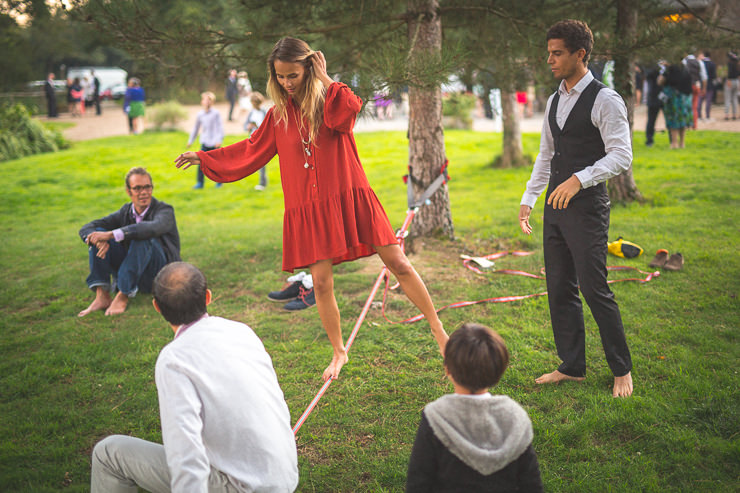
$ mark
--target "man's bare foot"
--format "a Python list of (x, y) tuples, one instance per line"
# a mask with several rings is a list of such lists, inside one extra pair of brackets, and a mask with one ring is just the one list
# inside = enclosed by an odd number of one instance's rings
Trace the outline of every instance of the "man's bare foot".
[(90, 313), (94, 311), (101, 310), (106, 310), (111, 304), (111, 299), (110, 295), (108, 291), (102, 287), (97, 287), (96, 292), (96, 296), (92, 303), (84, 310), (78, 313), (78, 317), (83, 317)]
[(579, 382), (585, 380), (585, 377), (575, 377), (567, 375), (555, 370), (553, 373), (544, 374), (535, 380), (536, 383), (540, 384), (555, 383), (559, 383), (563, 381), (575, 381)]
[(124, 294), (119, 291), (116, 295), (112, 302), (105, 312), (105, 316), (121, 314), (126, 310), (128, 301), (128, 297)]
[(633, 384), (630, 371), (627, 374), (621, 377), (614, 377), (613, 397), (628, 397), (632, 395), (633, 391)]
[(348, 361), (348, 356), (345, 350), (345, 352), (339, 354), (335, 353), (329, 366), (324, 370), (323, 377), (324, 381), (329, 380), (327, 379), (332, 378), (337, 379), (342, 368)]

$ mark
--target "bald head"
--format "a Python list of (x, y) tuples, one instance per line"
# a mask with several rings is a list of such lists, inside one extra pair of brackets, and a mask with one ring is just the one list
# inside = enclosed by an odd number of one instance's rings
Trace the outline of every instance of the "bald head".
[(165, 266), (155, 277), (153, 285), (153, 295), (161, 314), (170, 324), (175, 325), (189, 324), (197, 320), (205, 314), (207, 302), (206, 298), (207, 284), (205, 276), (197, 267), (185, 262), (173, 262)]

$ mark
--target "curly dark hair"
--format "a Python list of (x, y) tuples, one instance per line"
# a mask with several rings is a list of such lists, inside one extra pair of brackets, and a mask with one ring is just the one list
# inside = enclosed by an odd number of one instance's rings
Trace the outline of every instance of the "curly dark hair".
[(555, 39), (562, 39), (571, 54), (582, 48), (586, 51), (583, 60), (584, 64), (587, 64), (592, 50), (594, 41), (592, 32), (585, 22), (578, 20), (569, 19), (558, 22), (549, 28), (547, 33), (546, 40)]
[(465, 323), (450, 336), (445, 348), (444, 363), (453, 380), (458, 384), (474, 392), (480, 391), (496, 385), (506, 370), (509, 360), (509, 354), (502, 337), (488, 327), (475, 323)]

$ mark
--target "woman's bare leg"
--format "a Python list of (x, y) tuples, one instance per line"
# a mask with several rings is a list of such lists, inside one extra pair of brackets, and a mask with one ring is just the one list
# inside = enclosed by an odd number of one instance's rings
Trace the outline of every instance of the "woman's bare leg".
[(440, 353), (444, 355), (444, 349), (449, 337), (445, 331), (442, 323), (438, 316), (424, 282), (413, 267), (399, 245), (391, 245), (387, 246), (378, 246), (374, 247), (384, 263), (396, 278), (409, 299), (424, 314), (430, 325), (432, 333), (439, 347)]
[(329, 366), (324, 370), (323, 378), (326, 382), (330, 377), (337, 378), (343, 365), (348, 361), (347, 352), (343, 342), (340, 321), (340, 314), (333, 291), (333, 280), (332, 259), (326, 259), (318, 262), (310, 266), (316, 300), (316, 305), (324, 327), (333, 349), (333, 357)]

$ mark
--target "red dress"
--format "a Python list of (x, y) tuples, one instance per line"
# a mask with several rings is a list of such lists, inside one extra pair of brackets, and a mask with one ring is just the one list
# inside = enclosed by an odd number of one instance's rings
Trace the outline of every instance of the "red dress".
[[(297, 122), (301, 117), (298, 107), (290, 100), (287, 108), (288, 124), (278, 123), (272, 107), (263, 122), (249, 139), (208, 152), (198, 151), (202, 170), (207, 177), (216, 182), (233, 182), (256, 172), (278, 153), (285, 206), (283, 232), (283, 270), (288, 271), (306, 267), (320, 260), (331, 259), (336, 264), (376, 253), (373, 247), (398, 243), (386, 214), (375, 194), (370, 187), (361, 165), (352, 132), (356, 116), (363, 102), (346, 85), (334, 82), (327, 89), (324, 111), (324, 121), (319, 131), (316, 144), (303, 145), (301, 140), (309, 140), (305, 121), (303, 137), (299, 133)], [(309, 149), (310, 155), (305, 154), (304, 147)]]

